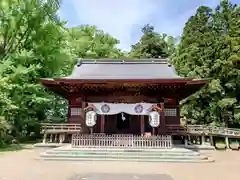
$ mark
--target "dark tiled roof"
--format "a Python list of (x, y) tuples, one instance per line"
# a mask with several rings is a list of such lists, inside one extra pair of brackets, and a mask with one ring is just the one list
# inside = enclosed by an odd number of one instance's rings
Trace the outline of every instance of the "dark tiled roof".
[(173, 66), (169, 64), (167, 59), (138, 59), (124, 60), (102, 59), (91, 59), (87, 60), (79, 60), (72, 73), (70, 76), (64, 77), (64, 79), (107, 79), (105, 80), (112, 79), (180, 79), (183, 77), (178, 76), (175, 71)]

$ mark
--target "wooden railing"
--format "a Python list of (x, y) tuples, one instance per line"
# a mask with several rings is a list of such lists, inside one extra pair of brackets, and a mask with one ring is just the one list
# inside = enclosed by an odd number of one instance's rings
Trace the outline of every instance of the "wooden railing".
[(55, 123), (42, 123), (41, 126), (42, 133), (62, 133), (67, 132), (65, 133), (70, 132), (75, 133), (76, 131), (76, 133), (81, 131), (81, 124), (72, 124), (62, 123), (64, 124), (57, 123), (53, 124)]
[(215, 126), (199, 125), (188, 125), (184, 126), (174, 125), (167, 125), (167, 132), (170, 133), (190, 134), (194, 134), (199, 135), (203, 134), (208, 135), (225, 136), (240, 137), (240, 129), (232, 128), (219, 127)]
[[(168, 125), (166, 126), (168, 134), (169, 133), (180, 134), (190, 134), (203, 135), (201, 134), (210, 135), (223, 136), (236, 137), (240, 137), (240, 129), (232, 128), (218, 127), (214, 126), (200, 125), (188, 125), (184, 126), (176, 125)], [(43, 123), (42, 126), (42, 133), (62, 133), (66, 132), (73, 133), (77, 132), (77, 133), (81, 131), (81, 124), (70, 124), (64, 123), (66, 124), (61, 124)]]
[(112, 135), (98, 134), (83, 134), (77, 133), (79, 134), (73, 134), (72, 139), (72, 143), (71, 143), (73, 148), (86, 147), (97, 147), (118, 148), (122, 147), (135, 148), (172, 148), (172, 139), (170, 135), (162, 136), (151, 136), (147, 137), (127, 134), (116, 134)]

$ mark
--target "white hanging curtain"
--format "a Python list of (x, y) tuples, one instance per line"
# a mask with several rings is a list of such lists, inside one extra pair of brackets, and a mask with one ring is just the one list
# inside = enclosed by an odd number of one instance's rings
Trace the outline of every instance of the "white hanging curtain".
[(93, 106), (97, 109), (96, 110), (95, 112), (100, 115), (113, 115), (121, 113), (126, 113), (132, 115), (148, 115), (151, 111), (153, 106), (157, 104), (147, 103), (143, 103), (129, 104), (119, 103), (121, 104), (107, 103), (89, 103), (89, 106)]

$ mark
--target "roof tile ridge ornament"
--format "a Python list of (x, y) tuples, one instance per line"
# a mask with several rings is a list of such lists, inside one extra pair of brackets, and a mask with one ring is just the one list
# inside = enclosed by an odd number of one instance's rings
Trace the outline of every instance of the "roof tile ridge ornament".
[[(166, 65), (167, 63), (168, 67), (172, 67), (172, 63), (171, 65), (169, 58), (164, 59), (166, 60)], [(161, 59), (161, 56), (159, 56), (159, 59)]]
[(78, 58), (77, 61), (77, 67), (80, 67), (82, 64), (82, 58)]

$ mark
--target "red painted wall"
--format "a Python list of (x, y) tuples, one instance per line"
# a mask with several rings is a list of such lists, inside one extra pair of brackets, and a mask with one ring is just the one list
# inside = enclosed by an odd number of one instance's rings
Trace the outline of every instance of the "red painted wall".
[[(69, 101), (68, 110), (68, 123), (82, 123), (84, 118), (82, 117), (84, 117), (82, 103), (83, 98), (76, 95), (72, 95), (72, 97), (71, 95), (69, 99), (68, 103)], [(78, 115), (71, 115), (71, 108), (78, 108), (80, 110), (80, 114)]]

